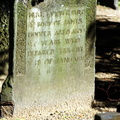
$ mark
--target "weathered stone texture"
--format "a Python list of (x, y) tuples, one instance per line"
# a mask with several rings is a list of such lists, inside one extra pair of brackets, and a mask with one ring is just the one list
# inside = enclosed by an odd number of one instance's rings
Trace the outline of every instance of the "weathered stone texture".
[[(87, 1), (81, 0), (47, 0), (36, 5), (31, 4), (31, 2), (28, 2), (27, 5), (20, 1), (15, 3), (15, 32), (14, 67), (14, 82), (13, 87), (14, 99), (16, 104), (16, 108), (28, 106), (33, 106), (37, 105), (42, 106), (59, 103), (62, 101), (67, 101), (71, 100), (75, 97), (81, 104), (84, 100), (84, 98), (88, 100), (88, 103), (91, 103), (91, 100), (94, 95), (94, 57), (95, 23), (95, 1), (91, 0)], [(84, 95), (82, 101), (79, 97)]]
[[(13, 59), (11, 60), (12, 55), (13, 53), (12, 48), (11, 50), (13, 44), (11, 44), (10, 44), (12, 40), (12, 43), (13, 43), (13, 20), (11, 21), (12, 14), (13, 0), (9, 1), (10, 0), (4, 0), (0, 1), (0, 117), (9, 116), (13, 115), (12, 114), (13, 109), (12, 96), (12, 84), (11, 86), (12, 78), (12, 73), (13, 71), (10, 72), (10, 69), (8, 69), (12, 66)], [(8, 110), (9, 108), (11, 109), (9, 110)], [(8, 104), (9, 102), (9, 106)], [(12, 67), (11, 69), (12, 70)], [(11, 108), (12, 107), (12, 110)]]
[(19, 21), (16, 23), (15, 24), (16, 27), (16, 24), (18, 29), (15, 31), (16, 36), (15, 37), (16, 41), (15, 42), (16, 45), (15, 46), (16, 51), (15, 58), (16, 59), (15, 63), (17, 67), (15, 69), (15, 74), (25, 75), (25, 71), (26, 61), (25, 56), (26, 58), (26, 34), (27, 28), (26, 30), (27, 26), (27, 10), (26, 6), (24, 6), (22, 1), (20, 2), (19, 3), (16, 9), (18, 10), (14, 12), (18, 12), (14, 14), (17, 14), (17, 18), (15, 18)]
[(8, 74), (8, 66), (9, 52), (8, 53), (9, 49), (9, 17), (10, 15), (9, 2), (2, 2), (1, 0), (0, 7), (0, 75), (7, 74)]

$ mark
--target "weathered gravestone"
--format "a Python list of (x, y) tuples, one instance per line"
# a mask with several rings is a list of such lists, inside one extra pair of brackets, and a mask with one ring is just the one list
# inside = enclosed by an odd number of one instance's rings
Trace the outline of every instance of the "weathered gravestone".
[[(24, 3), (20, 1), (16, 1), (15, 6), (15, 38), (14, 61), (14, 73), (13, 96), (16, 110), (30, 106), (43, 106), (60, 104), (66, 102), (66, 106), (69, 107), (75, 104), (75, 100), (79, 103), (79, 107), (85, 103), (86, 105), (91, 104), (92, 99), (94, 95), (94, 52), (95, 22), (95, 6), (96, 4), (95, 0), (45, 0), (36, 5), (31, 2)], [(68, 102), (71, 101), (71, 103)]]

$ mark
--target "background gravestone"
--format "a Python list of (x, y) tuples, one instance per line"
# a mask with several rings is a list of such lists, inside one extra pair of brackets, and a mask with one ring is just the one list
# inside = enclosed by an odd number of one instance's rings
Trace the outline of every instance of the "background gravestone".
[(0, 118), (4, 116), (11, 116), (13, 112), (13, 104), (14, 104), (12, 100), (12, 86), (11, 84), (12, 80), (12, 76), (13, 70), (12, 72), (13, 62), (13, 44), (10, 43), (13, 43), (13, 11), (13, 6), (14, 0), (8, 1), (10, 0), (0, 1)]
[[(2, 80), (3, 77), (1, 76), (6, 75), (8, 74), (8, 69), (9, 53), (9, 25), (10, 11), (9, 2), (1, 1), (0, 8), (0, 79)], [(0, 81), (1, 82), (3, 81)]]
[[(53, 105), (63, 103), (66, 101), (66, 106), (72, 106), (76, 101), (81, 104), (83, 103), (90, 105), (94, 94), (94, 56), (95, 20), (95, 8), (96, 2), (92, 0), (87, 1), (83, 0), (43, 0), (45, 1), (36, 3), (33, 1), (25, 3), (20, 1), (16, 1), (15, 6), (15, 35), (14, 58), (14, 75), (13, 92), (13, 96), (16, 108), (24, 108), (30, 106), (42, 106)], [(73, 101), (70, 104), (69, 101)]]

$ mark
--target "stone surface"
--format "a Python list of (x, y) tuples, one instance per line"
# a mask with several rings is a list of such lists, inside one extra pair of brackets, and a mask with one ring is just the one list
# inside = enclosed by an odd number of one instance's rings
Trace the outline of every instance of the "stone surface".
[(9, 49), (9, 19), (10, 15), (9, 2), (1, 1), (0, 8), (0, 76), (4, 74), (8, 74), (8, 66), (9, 52), (8, 53)]
[(120, 120), (120, 113), (114, 112), (107, 112), (105, 113), (100, 113), (95, 115), (95, 120)]
[(41, 106), (54, 105), (59, 103), (63, 101), (68, 101), (73, 99), (77, 99), (81, 104), (87, 98), (89, 105), (92, 101), (92, 97), (94, 96), (94, 52), (95, 28), (95, 1), (91, 0), (87, 1), (81, 0), (82, 1), (74, 0), (46, 0), (38, 4), (32, 4), (28, 1), (27, 5), (20, 1), (16, 1), (15, 6), (15, 36), (14, 59), (14, 72), (13, 95), (13, 99), (15, 103), (16, 108), (22, 108), (30, 106)]
[[(13, 109), (10, 110), (7, 109), (11, 107), (12, 106), (14, 105), (12, 104), (8, 106), (8, 102), (10, 103), (12, 100), (12, 88), (11, 84), (12, 80), (11, 82), (12, 75), (10, 75), (10, 68), (9, 63), (12, 67), (12, 64), (13, 60), (10, 61), (12, 54), (10, 54), (10, 55), (11, 57), (9, 57), (9, 52), (10, 53), (11, 53), (11, 48), (12, 46), (10, 47), (11, 40), (11, 36), (13, 36), (13, 29), (10, 29), (14, 26), (11, 26), (13, 22), (11, 22), (11, 17), (13, 10), (11, 13), (11, 10), (13, 6), (13, 0), (9, 1), (10, 0), (4, 0), (6, 1), (1, 1), (0, 4), (0, 118), (4, 116), (8, 116), (12, 115), (12, 114), (11, 110), (13, 111)], [(12, 38), (12, 43), (13, 41), (13, 37)]]

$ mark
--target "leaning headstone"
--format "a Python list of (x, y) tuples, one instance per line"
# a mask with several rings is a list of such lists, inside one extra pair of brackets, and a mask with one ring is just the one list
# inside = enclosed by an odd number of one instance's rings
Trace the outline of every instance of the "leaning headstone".
[(100, 113), (95, 115), (95, 120), (120, 120), (120, 113), (114, 112), (107, 112), (105, 113)]
[(50, 106), (58, 106), (58, 108), (64, 104), (63, 108), (70, 108), (75, 106), (78, 108), (85, 104), (90, 106), (93, 99), (94, 93), (94, 55), (95, 21), (95, 10), (96, 0), (45, 0), (36, 4), (32, 1), (27, 3), (17, 0), (15, 4), (15, 33), (14, 56), (14, 72), (13, 95), (13, 99), (15, 103), (15, 110), (20, 109), (27, 107), (35, 106), (44, 107), (52, 109)]

